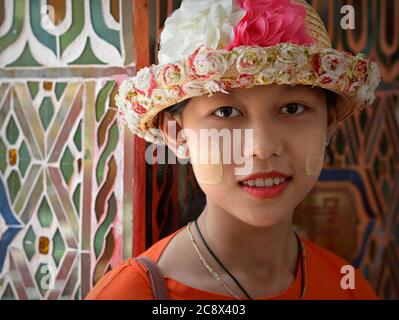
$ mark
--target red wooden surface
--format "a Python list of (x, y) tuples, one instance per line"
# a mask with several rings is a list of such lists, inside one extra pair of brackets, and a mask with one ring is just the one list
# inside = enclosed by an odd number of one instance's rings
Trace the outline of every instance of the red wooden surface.
[[(136, 256), (145, 250), (146, 236), (145, 229), (146, 231), (146, 174), (145, 153), (146, 141), (135, 136), (134, 145), (134, 192), (133, 197), (134, 201), (133, 206), (133, 256)], [(149, 22), (148, 18), (149, 14), (149, 0), (144, 0), (136, 1), (132, 0), (133, 4), (133, 27), (136, 68), (136, 70), (148, 65), (150, 57), (149, 34)]]

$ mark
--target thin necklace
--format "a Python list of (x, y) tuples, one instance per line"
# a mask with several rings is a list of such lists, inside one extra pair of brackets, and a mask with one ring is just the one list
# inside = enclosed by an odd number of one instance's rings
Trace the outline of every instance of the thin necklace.
[(219, 275), (219, 274), (214, 271), (209, 265), (204, 258), (199, 250), (197, 245), (191, 233), (190, 228), (192, 222), (189, 222), (187, 228), (190, 238), (195, 249), (201, 261), (206, 268), (211, 274), (222, 286), (228, 293), (236, 298), (236, 299), (241, 300), (241, 298), (236, 295), (224, 282)]
[[(305, 247), (302, 241), (296, 232), (294, 231), (296, 237), (299, 244), (300, 254), (300, 263), (299, 265), (301, 269), (301, 293), (299, 299), (302, 299), (305, 295), (307, 279), (306, 264), (306, 256)], [(249, 295), (242, 287), (234, 277), (224, 266), (212, 251), (209, 247), (201, 233), (198, 226), (197, 219), (195, 222), (198, 231), (205, 245), (214, 258), (233, 279), (236, 283), (246, 294), (251, 301), (251, 297)], [(217, 280), (221, 283), (221, 278), (216, 272), (211, 269), (197, 247), (190, 231), (190, 226), (192, 223), (191, 221), (188, 225), (188, 230), (189, 234), (197, 253), (200, 257), (200, 259), (206, 267), (215, 278)], [(227, 291), (238, 299), (240, 299), (234, 294), (232, 292), (223, 282), (223, 286)]]
[(249, 300), (253, 300), (252, 299), (248, 293), (242, 286), (238, 281), (227, 269), (216, 256), (210, 248), (204, 238), (200, 230), (196, 218), (195, 223), (196, 227), (204, 244), (213, 257), (219, 264), (229, 275), (234, 281), (237, 285), (245, 294), (248, 298)]

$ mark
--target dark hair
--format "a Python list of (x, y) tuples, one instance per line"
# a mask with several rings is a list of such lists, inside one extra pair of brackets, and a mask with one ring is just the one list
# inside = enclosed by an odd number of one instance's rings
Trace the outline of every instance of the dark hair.
[[(332, 165), (335, 161), (335, 155), (336, 151), (335, 144), (335, 134), (334, 134), (330, 137), (330, 141), (329, 143), (326, 147), (326, 160), (327, 164)], [(327, 105), (327, 108), (336, 108), (338, 98), (337, 94), (333, 92), (326, 89), (325, 89)]]
[[(184, 185), (187, 188), (186, 193), (187, 196), (183, 205), (183, 213), (180, 217), (179, 225), (184, 225), (191, 221), (195, 220), (201, 213), (205, 207), (206, 203), (206, 196), (200, 187), (193, 173), (193, 169), (191, 163), (188, 163), (186, 167), (187, 172), (186, 177), (192, 177), (192, 179), (188, 179)], [(180, 114), (187, 105), (191, 98), (189, 98), (162, 110), (165, 112), (167, 112), (173, 115)]]
[(174, 115), (174, 114), (178, 114), (182, 112), (182, 111), (186, 106), (191, 99), (192, 98), (188, 98), (188, 99), (181, 101), (180, 102), (169, 107), (164, 109), (163, 111), (167, 112)]

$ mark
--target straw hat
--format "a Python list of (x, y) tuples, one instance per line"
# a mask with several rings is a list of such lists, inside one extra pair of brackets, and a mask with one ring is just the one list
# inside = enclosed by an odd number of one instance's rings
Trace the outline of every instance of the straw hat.
[(375, 97), (374, 93), (380, 81), (380, 76), (377, 64), (368, 60), (361, 54), (354, 55), (350, 53), (338, 51), (332, 48), (324, 25), (316, 11), (305, 0), (183, 0), (180, 8), (176, 10), (166, 19), (164, 28), (160, 36), (160, 49), (158, 53), (158, 64), (140, 69), (135, 76), (123, 81), (115, 98), (119, 117), (134, 133), (150, 142), (163, 144), (163, 138), (158, 127), (158, 115), (163, 109), (189, 98), (205, 94), (211, 95), (216, 92), (229, 94), (228, 90), (232, 88), (250, 88), (256, 85), (281, 84), (317, 86), (337, 93), (337, 122), (349, 117), (356, 110), (371, 105)]

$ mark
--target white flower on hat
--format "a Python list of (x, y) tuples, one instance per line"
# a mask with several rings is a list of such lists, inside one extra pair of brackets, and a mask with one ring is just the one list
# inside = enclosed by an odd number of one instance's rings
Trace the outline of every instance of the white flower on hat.
[(229, 67), (230, 66), (228, 58), (222, 53), (219, 54), (215, 53), (209, 54), (205, 47), (201, 47), (201, 48), (198, 52), (194, 54), (194, 56), (192, 64), (192, 68), (196, 75), (201, 76), (206, 76), (207, 79), (217, 79), (223, 76)]
[(134, 90), (134, 87), (132, 81), (128, 80), (124, 80), (119, 87), (119, 95), (123, 97), (126, 97), (129, 91)]
[(273, 83), (276, 79), (276, 74), (277, 74), (276, 70), (272, 67), (270, 67), (268, 66), (259, 72), (256, 77), (257, 77), (257, 82), (260, 84), (268, 84)]
[(160, 76), (164, 85), (166, 86), (170, 86), (179, 85), (184, 82), (185, 78), (185, 71), (184, 66), (179, 63), (176, 63), (172, 64), (161, 65), (162, 67), (160, 70), (161, 74)]
[(193, 96), (201, 94), (204, 92), (204, 86), (202, 81), (198, 80), (193, 80), (183, 85), (183, 91), (189, 96)]
[(173, 12), (165, 21), (164, 28), (160, 36), (160, 48), (158, 54), (158, 62), (162, 64), (174, 62), (191, 54), (201, 43), (207, 47), (215, 49), (224, 47), (231, 43), (234, 38), (234, 33), (233, 29), (245, 14), (245, 10), (241, 9), (236, 0), (183, 0), (181, 7)]
[(357, 94), (361, 87), (361, 83), (358, 81), (354, 82), (350, 85), (350, 86), (348, 90), (348, 94), (352, 96), (355, 96)]
[(153, 102), (153, 103), (157, 104), (161, 104), (161, 105), (167, 102), (168, 98), (168, 92), (167, 90), (159, 89), (154, 89), (152, 92), (151, 98)]
[(279, 48), (278, 53), (276, 60), (275, 66), (279, 69), (291, 68), (293, 67), (297, 68), (301, 67), (307, 63), (307, 56), (304, 49), (300, 47), (294, 46), (287, 43), (283, 43)]
[(137, 128), (139, 120), (139, 118), (136, 112), (135, 112), (131, 109), (126, 109), (124, 112), (124, 122), (127, 123), (128, 126), (130, 130), (134, 130)]
[(372, 104), (375, 98), (374, 91), (374, 90), (367, 85), (363, 85), (362, 87), (361, 85), (358, 95), (358, 99), (360, 103)]
[(236, 79), (237, 83), (241, 86), (243, 87), (247, 87), (253, 85), (256, 81), (257, 80), (255, 76), (254, 75), (244, 74), (240, 74)]
[(375, 62), (371, 62), (370, 65), (370, 71), (368, 81), (370, 87), (374, 90), (377, 88), (381, 80), (380, 70)]
[(136, 102), (133, 103), (131, 107), (136, 106), (136, 110), (140, 110), (140, 114), (144, 113), (148, 110), (153, 106), (153, 102), (151, 98), (144, 95), (139, 95), (137, 98)]
[(279, 71), (277, 77), (277, 83), (282, 84), (291, 84), (292, 78), (293, 78), (293, 74), (290, 72), (285, 72)]
[(138, 91), (146, 92), (152, 89), (155, 85), (154, 77), (149, 67), (145, 67), (141, 69), (137, 72), (137, 73), (133, 79), (135, 89)]
[(182, 87), (178, 86), (173, 86), (175, 87), (170, 87), (168, 91), (168, 98), (172, 100), (176, 100), (182, 98), (180, 97), (184, 96), (184, 91), (183, 93)]
[(348, 70), (348, 65), (346, 57), (339, 55), (335, 53), (325, 54), (321, 59), (321, 67), (328, 73), (333, 76), (338, 77), (340, 76)]
[(131, 109), (126, 109), (125, 113), (125, 117), (128, 122), (132, 125), (136, 125), (138, 123), (139, 119), (139, 118), (138, 114)]
[(309, 83), (313, 82), (314, 73), (308, 70), (302, 70), (299, 72), (298, 70), (295, 75), (297, 80), (303, 83)]
[(114, 100), (116, 105), (118, 109), (118, 111), (121, 111), (125, 106), (125, 102), (124, 95), (119, 94), (115, 96)]
[(325, 85), (334, 86), (338, 86), (339, 84), (339, 78), (331, 74), (327, 73), (326, 74), (320, 75), (317, 80), (320, 84)]
[(204, 88), (209, 92), (209, 96), (212, 96), (213, 94), (213, 92), (222, 92), (226, 94), (229, 94), (229, 92), (225, 91), (219, 83), (213, 80), (211, 80), (206, 82), (205, 81)]
[(236, 64), (237, 69), (240, 73), (249, 74), (254, 74), (258, 73), (261, 68), (266, 64), (268, 56), (265, 50), (259, 47), (255, 47), (253, 48), (249, 48), (245, 50), (238, 56)]

